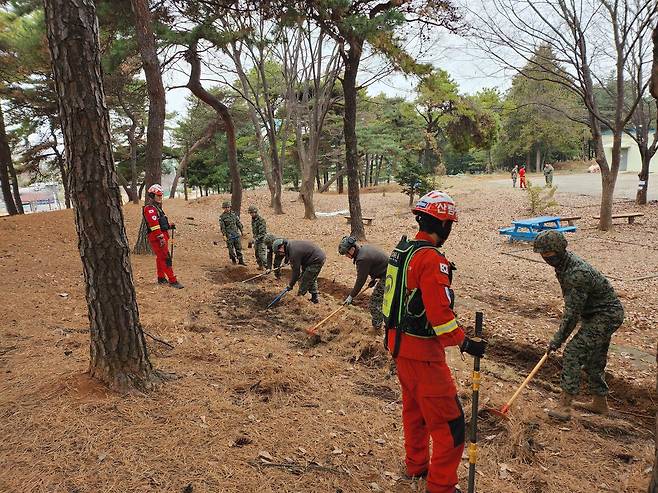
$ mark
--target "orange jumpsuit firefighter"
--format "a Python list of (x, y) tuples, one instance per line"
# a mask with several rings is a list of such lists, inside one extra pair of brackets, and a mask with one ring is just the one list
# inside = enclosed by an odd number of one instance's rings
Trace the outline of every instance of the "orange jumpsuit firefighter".
[[(461, 350), (482, 357), (486, 345), (485, 341), (466, 337), (453, 312), (454, 296), (450, 288), (453, 266), (437, 249), (446, 240), (457, 217), (454, 201), (445, 193), (434, 191), (422, 197), (413, 210), (421, 230), (412, 241), (403, 238), (394, 251), (389, 262), (383, 308), (387, 323), (387, 335), (386, 344), (395, 359), (402, 392), (403, 407), (402, 412), (407, 474), (412, 477), (427, 477), (427, 493), (459, 493), (457, 470), (461, 460), (465, 439), (465, 425), (463, 412), (445, 355), (444, 348), (448, 346), (459, 346)], [(399, 289), (400, 298), (395, 302), (396, 285)], [(430, 458), (430, 437), (432, 442), (432, 453)]]
[(172, 287), (180, 289), (184, 286), (179, 283), (173, 271), (171, 255), (168, 248), (169, 236), (169, 231), (175, 229), (175, 224), (169, 224), (167, 217), (164, 213), (161, 206), (163, 194), (163, 188), (158, 184), (154, 184), (149, 188), (147, 193), (151, 203), (144, 206), (143, 213), (146, 222), (149, 229), (148, 236), (149, 243), (156, 257), (156, 266), (158, 281), (159, 284), (168, 284)]

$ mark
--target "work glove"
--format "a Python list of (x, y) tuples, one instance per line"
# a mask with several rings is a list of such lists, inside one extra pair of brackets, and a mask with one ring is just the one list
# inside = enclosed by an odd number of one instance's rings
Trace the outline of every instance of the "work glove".
[(292, 285), (288, 285), (287, 287), (286, 285), (286, 291), (291, 291), (293, 290), (293, 286)]
[(352, 303), (353, 299), (354, 298), (350, 295), (344, 300), (343, 305), (350, 305)]
[(176, 226), (175, 223), (170, 223), (169, 225), (169, 229), (172, 230), (176, 230)]
[(165, 246), (165, 242), (164, 237), (163, 235), (158, 235), (157, 237), (159, 241), (159, 245), (160, 247), (164, 247)]
[(480, 357), (484, 356), (487, 344), (486, 340), (478, 337), (474, 338), (465, 337), (465, 338), (460, 348), (461, 353), (465, 352), (473, 356)]
[(561, 345), (562, 344), (554, 339), (550, 341), (547, 348), (547, 353), (550, 353), (556, 351), (560, 348)]
[(369, 288), (373, 288), (376, 285), (378, 280), (376, 279), (371, 279), (367, 287)]

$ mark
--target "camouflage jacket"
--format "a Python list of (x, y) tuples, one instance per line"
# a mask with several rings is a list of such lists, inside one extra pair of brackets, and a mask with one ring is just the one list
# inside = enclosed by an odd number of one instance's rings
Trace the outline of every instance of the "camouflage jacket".
[(252, 219), (252, 232), (254, 241), (259, 242), (263, 241), (264, 237), (267, 233), (266, 222), (264, 218), (257, 214), (256, 217)]
[(238, 216), (234, 212), (230, 211), (221, 214), (219, 218), (219, 223), (222, 234), (224, 236), (228, 239), (232, 239), (236, 238), (240, 236), (243, 230), (243, 226)]
[(557, 342), (562, 343), (567, 339), (577, 324), (580, 318), (589, 319), (595, 316), (604, 316), (608, 313), (614, 316), (621, 310), (623, 313), (623, 307), (609, 281), (603, 274), (579, 257), (571, 252), (567, 252), (564, 259), (556, 268), (556, 276), (560, 284), (565, 303), (563, 318), (559, 329), (553, 338)]

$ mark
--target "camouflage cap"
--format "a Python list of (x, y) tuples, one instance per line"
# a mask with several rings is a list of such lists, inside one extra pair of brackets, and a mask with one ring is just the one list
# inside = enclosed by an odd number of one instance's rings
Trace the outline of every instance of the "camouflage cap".
[(267, 246), (272, 247), (274, 242), (277, 238), (272, 234), (266, 234), (263, 239), (263, 241)]
[(345, 236), (339, 241), (338, 251), (340, 255), (345, 255), (352, 247), (356, 246), (357, 241), (355, 237), (349, 236)]
[(222, 204), (222, 208), (229, 208), (231, 207), (231, 203), (228, 201), (224, 201)]
[(258, 211), (257, 207), (253, 205), (250, 205), (248, 208), (248, 212), (251, 213), (257, 213)]
[(539, 253), (554, 252), (558, 254), (565, 253), (568, 242), (563, 233), (555, 230), (547, 230), (538, 234), (534, 241), (533, 248), (534, 252)]
[(275, 254), (279, 255), (278, 251), (281, 246), (285, 246), (287, 242), (287, 240), (279, 238), (280, 239), (276, 239), (273, 243), (272, 248)]

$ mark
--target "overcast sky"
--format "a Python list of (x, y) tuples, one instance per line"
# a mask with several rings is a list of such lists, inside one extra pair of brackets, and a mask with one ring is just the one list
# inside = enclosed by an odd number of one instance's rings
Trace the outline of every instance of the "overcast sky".
[[(446, 70), (458, 84), (461, 92), (467, 94), (472, 94), (483, 88), (497, 87), (503, 92), (510, 86), (511, 74), (503, 72), (495, 63), (481, 53), (468, 38), (458, 36), (451, 34), (445, 34), (438, 40), (436, 49), (431, 56), (431, 62), (434, 66)], [(399, 96), (409, 99), (413, 99), (414, 95), (413, 87), (419, 82), (414, 78), (407, 78), (400, 74), (395, 74), (368, 86), (368, 94), (373, 95), (383, 93), (389, 96)], [(167, 95), (167, 112), (175, 111), (181, 116), (185, 114), (186, 98), (190, 93), (187, 88), (168, 90)], [(164, 83), (168, 87), (181, 85), (187, 83), (188, 66), (184, 63), (178, 65), (177, 70), (167, 73)], [(207, 86), (214, 85), (208, 81)]]

